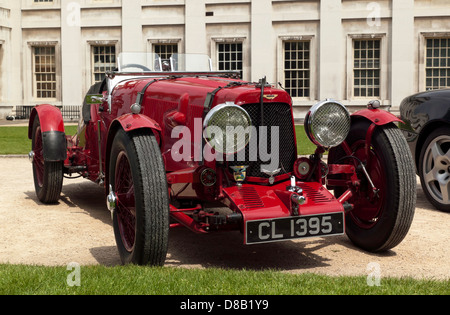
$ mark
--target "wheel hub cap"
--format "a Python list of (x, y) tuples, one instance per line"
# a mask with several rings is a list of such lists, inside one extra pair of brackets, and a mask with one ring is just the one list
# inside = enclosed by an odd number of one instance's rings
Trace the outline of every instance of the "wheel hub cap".
[(107, 197), (107, 207), (108, 209), (111, 213), (111, 217), (113, 217), (113, 214), (116, 208), (117, 204), (117, 197), (115, 193), (114, 193), (111, 184), (109, 187), (110, 191)]

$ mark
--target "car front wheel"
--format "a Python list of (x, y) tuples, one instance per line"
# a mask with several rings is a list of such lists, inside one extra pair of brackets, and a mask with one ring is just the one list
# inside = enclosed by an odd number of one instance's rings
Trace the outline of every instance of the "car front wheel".
[(113, 214), (113, 223), (117, 246), (123, 264), (130, 264), (160, 266), (164, 265), (168, 248), (169, 220), (169, 203), (167, 183), (164, 165), (158, 145), (153, 134), (148, 131), (140, 130), (130, 133), (121, 130), (117, 133), (112, 146), (109, 173), (109, 177), (112, 190), (116, 198), (116, 204)]
[[(344, 148), (343, 146), (331, 150), (329, 157), (330, 164), (352, 164), (356, 168), (360, 184), (354, 191), (349, 201), (354, 207), (346, 216), (346, 232), (351, 241), (359, 247), (370, 252), (379, 252), (391, 249), (399, 244), (407, 234), (411, 225), (414, 216), (416, 197), (416, 176), (414, 170), (414, 163), (406, 142), (399, 129), (392, 125), (380, 126), (376, 128), (368, 151), (366, 149), (366, 135), (371, 124), (369, 121), (360, 120), (354, 122)], [(338, 198), (348, 188), (336, 187), (335, 194)], [(366, 169), (368, 176), (365, 175), (362, 165)]]
[(441, 127), (430, 134), (423, 145), (419, 161), (419, 173), (423, 190), (429, 201), (438, 209), (446, 212), (450, 212), (450, 127)]

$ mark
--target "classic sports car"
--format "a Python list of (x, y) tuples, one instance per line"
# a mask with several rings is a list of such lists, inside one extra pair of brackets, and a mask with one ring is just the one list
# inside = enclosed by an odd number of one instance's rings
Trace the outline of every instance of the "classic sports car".
[[(291, 97), (285, 91), (268, 85), (264, 77), (257, 83), (241, 81), (236, 72), (213, 72), (209, 59), (196, 56), (176, 56), (164, 64), (156, 54), (120, 54), (118, 71), (108, 72), (104, 81), (91, 87), (86, 97), (77, 134), (66, 137), (62, 116), (58, 109), (47, 104), (35, 107), (29, 120), (29, 136), (32, 141), (31, 159), (37, 196), (42, 203), (56, 203), (60, 195), (63, 179), (75, 174), (95, 182), (104, 187), (108, 208), (111, 212), (116, 240), (122, 262), (146, 265), (163, 265), (167, 254), (169, 229), (183, 226), (197, 233), (237, 230), (243, 234), (243, 242), (247, 245), (305, 238), (347, 234), (356, 245), (368, 251), (376, 252), (391, 249), (400, 243), (408, 232), (415, 210), (415, 178), (413, 160), (401, 131), (394, 125), (400, 119), (378, 108), (379, 102), (369, 103), (369, 108), (351, 115), (343, 105), (333, 100), (326, 100), (312, 107), (305, 120), (306, 131), (311, 141), (318, 146), (314, 155), (298, 158)], [(328, 163), (323, 162), (323, 153), (329, 150)], [(334, 190), (334, 196), (326, 187)]]
[(450, 212), (450, 89), (446, 89), (419, 93), (405, 98), (400, 107), (402, 119), (405, 123), (400, 125), (408, 142), (413, 155), (415, 159), (417, 172), (419, 174), (424, 193), (432, 204), (438, 209), (446, 212)]

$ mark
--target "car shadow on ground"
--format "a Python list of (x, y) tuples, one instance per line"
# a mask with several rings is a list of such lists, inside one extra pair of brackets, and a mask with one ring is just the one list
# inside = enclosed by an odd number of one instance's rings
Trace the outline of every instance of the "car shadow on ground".
[[(84, 213), (97, 220), (99, 220), (106, 224), (112, 225), (111, 216), (106, 206), (105, 189), (94, 183), (87, 181), (69, 184), (63, 184), (62, 192), (58, 204), (67, 206), (71, 209), (81, 209), (80, 213)], [(39, 201), (36, 195), (35, 191), (27, 191), (25, 194), (29, 200), (34, 201), (39, 207), (54, 206), (56, 205), (46, 205)]]

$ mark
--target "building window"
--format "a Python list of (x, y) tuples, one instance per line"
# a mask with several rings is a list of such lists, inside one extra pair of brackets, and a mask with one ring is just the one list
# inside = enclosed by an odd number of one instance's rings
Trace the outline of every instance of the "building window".
[(34, 0), (35, 3), (42, 2), (53, 2), (53, 0)]
[(154, 53), (159, 55), (159, 58), (160, 56), (162, 62), (167, 61), (169, 61), (173, 54), (177, 54), (178, 52), (178, 45), (176, 44), (154, 44), (153, 47)]
[(440, 89), (450, 87), (450, 38), (435, 38), (431, 39), (427, 39), (426, 48), (426, 89), (431, 90)]
[(241, 79), (243, 76), (243, 43), (218, 43), (217, 49), (218, 55), (218, 71), (239, 71)]
[(34, 85), (36, 93), (36, 97), (45, 99), (50, 98), (56, 98), (56, 71), (55, 50), (55, 46), (43, 46), (39, 47), (33, 47), (34, 61)]
[(380, 97), (380, 84), (381, 62), (381, 39), (368, 39), (359, 40), (354, 40), (354, 97)]
[(154, 44), (153, 47), (153, 52), (158, 55), (161, 60), (162, 68), (163, 71), (168, 71), (177, 69), (178, 65), (173, 65), (175, 69), (171, 69), (172, 64), (170, 59), (173, 55), (178, 53), (178, 44)]
[(93, 75), (93, 80), (95, 84), (104, 80), (106, 71), (113, 71), (116, 67), (116, 50), (115, 45), (102, 45), (100, 46), (92, 46), (92, 53)]
[(310, 41), (284, 41), (284, 80), (285, 88), (292, 97), (310, 97)]

